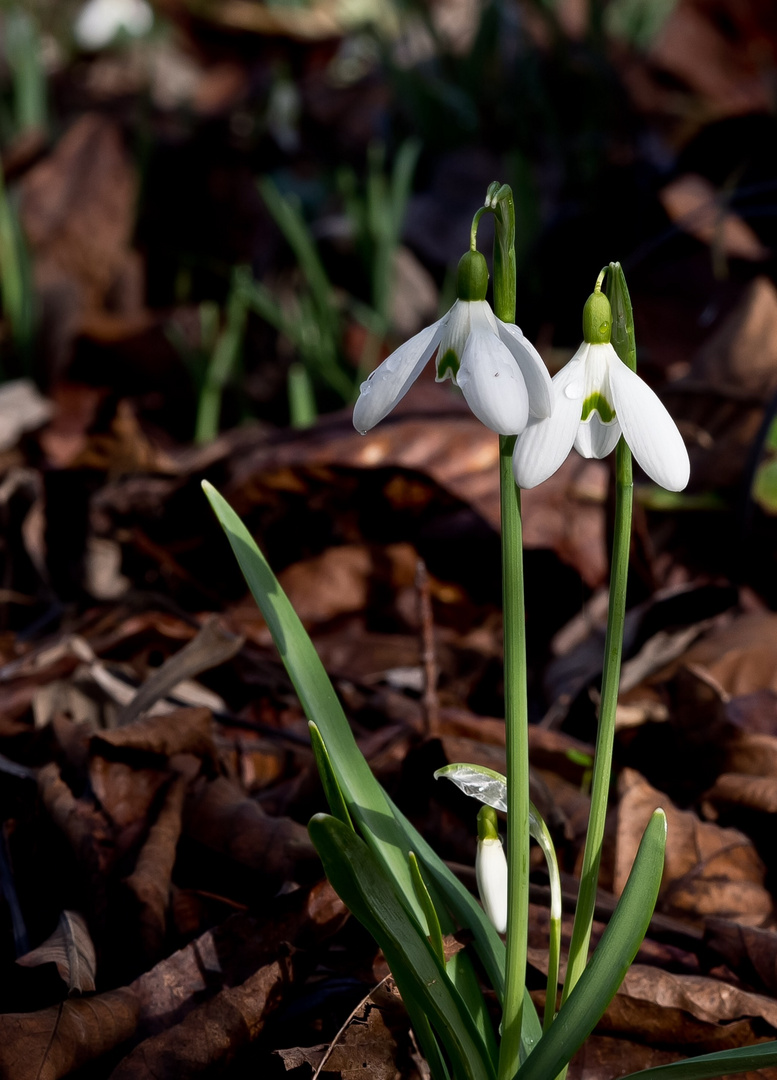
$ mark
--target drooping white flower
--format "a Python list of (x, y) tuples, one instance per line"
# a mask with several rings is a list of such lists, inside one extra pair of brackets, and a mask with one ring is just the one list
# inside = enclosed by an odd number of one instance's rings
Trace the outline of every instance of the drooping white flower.
[(505, 933), (507, 926), (508, 900), (508, 871), (506, 858), (501, 840), (498, 834), (496, 814), (491, 806), (483, 806), (478, 815), (478, 841), (475, 867), (478, 890), (486, 915), (499, 933)]
[(670, 491), (681, 491), (689, 481), (690, 465), (685, 444), (672, 418), (655, 393), (618, 356), (610, 341), (611, 314), (609, 300), (598, 290), (587, 301), (584, 316), (584, 342), (570, 361), (552, 380), (553, 400), (552, 414), (548, 419), (532, 420), (517, 441), (513, 459), (515, 479), (520, 487), (532, 489), (558, 470), (573, 447), (585, 458), (603, 458), (613, 450), (622, 434), (641, 468), (659, 485)]
[(357, 430), (364, 434), (383, 419), (405, 395), (433, 355), (437, 353), (437, 382), (449, 378), (460, 388), (471, 410), (486, 426), (503, 435), (517, 434), (525, 429), (530, 417), (548, 417), (551, 409), (551, 380), (540, 356), (518, 327), (498, 320), (485, 298), (488, 275), (483, 255), (470, 250), (459, 263), (458, 300), (445, 316), (413, 337), (388, 357), (362, 385), (354, 410), (353, 421)]
[(87, 0), (77, 15), (73, 27), (73, 33), (78, 46), (86, 50), (98, 50), (112, 43), (121, 30), (133, 37), (142, 37), (150, 31), (154, 22), (153, 10), (146, 0)]

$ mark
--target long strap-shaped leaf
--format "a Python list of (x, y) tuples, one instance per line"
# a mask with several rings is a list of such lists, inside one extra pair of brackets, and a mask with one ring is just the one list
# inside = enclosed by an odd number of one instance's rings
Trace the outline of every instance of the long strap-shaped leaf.
[(352, 912), (370, 932), (383, 950), (404, 1001), (427, 1015), (451, 1059), (454, 1076), (471, 1080), (494, 1080), (495, 1072), (488, 1052), (459, 994), (454, 991), (441, 960), (437, 955), (418, 924), (399, 901), (391, 880), (370, 849), (350, 828), (330, 815), (318, 814), (309, 823), (310, 836), (321, 858), (329, 881)]
[(557, 1076), (592, 1031), (617, 991), (643, 940), (652, 916), (662, 876), (666, 838), (666, 818), (663, 810), (656, 810), (646, 828), (624, 890), (596, 949), (581, 977), (552, 1024), (516, 1075), (516, 1080), (546, 1080)]
[(718, 1077), (749, 1072), (777, 1065), (777, 1042), (772, 1041), (755, 1046), (735, 1048), (651, 1068), (627, 1075), (621, 1080), (711, 1080)]
[[(257, 545), (236, 513), (213, 486), (204, 481), (203, 489), (225, 532), (248, 585), (263, 615), (308, 719), (317, 723), (350, 813), (361, 828), (378, 858), (389, 872), (409, 908), (420, 921), (421, 909), (415, 897), (406, 855), (413, 849), (425, 865), (444, 902), (461, 926), (473, 930), (476, 950), (500, 999), (504, 989), (505, 950), (502, 941), (473, 897), (396, 807), (377, 782), (356, 743), (342, 708), (313, 644)], [(523, 1030), (524, 1048), (527, 1053), (542, 1035), (536, 1011), (527, 994)], [(451, 927), (443, 925), (443, 933)]]

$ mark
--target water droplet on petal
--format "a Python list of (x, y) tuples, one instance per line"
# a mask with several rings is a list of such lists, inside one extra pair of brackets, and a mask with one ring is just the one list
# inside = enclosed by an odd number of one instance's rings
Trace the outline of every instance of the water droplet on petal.
[(577, 382), (571, 382), (566, 386), (564, 391), (565, 397), (572, 401), (580, 398), (583, 396), (583, 387), (581, 383)]
[(369, 429), (365, 429), (361, 430), (360, 428), (359, 433), (359, 434), (363, 435), (363, 436), (367, 434), (367, 430)]

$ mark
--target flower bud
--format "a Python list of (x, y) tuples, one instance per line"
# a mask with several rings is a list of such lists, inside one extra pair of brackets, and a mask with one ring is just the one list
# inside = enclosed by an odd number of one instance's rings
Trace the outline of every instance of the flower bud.
[(492, 807), (484, 805), (478, 813), (478, 843), (476, 859), (476, 879), (479, 893), (486, 914), (499, 933), (505, 933), (507, 925), (508, 886), (507, 863), (502, 844), (498, 834), (496, 813)]

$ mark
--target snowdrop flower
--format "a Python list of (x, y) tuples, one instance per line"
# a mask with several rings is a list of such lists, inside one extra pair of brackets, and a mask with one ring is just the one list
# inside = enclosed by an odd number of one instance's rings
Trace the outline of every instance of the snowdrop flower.
[(475, 867), (478, 890), (486, 915), (500, 934), (505, 933), (507, 925), (508, 887), (507, 863), (501, 840), (498, 834), (496, 813), (492, 807), (485, 805), (478, 812), (478, 842)]
[(405, 395), (433, 355), (437, 353), (437, 382), (449, 378), (460, 388), (471, 410), (486, 426), (503, 435), (517, 434), (524, 430), (530, 417), (549, 417), (551, 409), (551, 379), (539, 355), (517, 326), (499, 321), (485, 299), (488, 280), (486, 261), (481, 253), (471, 250), (459, 262), (457, 285), (458, 300), (444, 317), (409, 340), (387, 358), (362, 385), (353, 416), (354, 427), (363, 434), (384, 418)]
[(98, 50), (111, 44), (121, 30), (133, 37), (141, 37), (150, 31), (153, 24), (153, 10), (145, 0), (89, 0), (78, 13), (73, 28), (74, 37), (80, 48), (87, 50)]
[(659, 485), (670, 491), (681, 491), (688, 483), (690, 468), (688, 454), (682, 438), (669, 413), (653, 391), (619, 358), (610, 341), (612, 316), (609, 301), (598, 288), (589, 298), (584, 309), (584, 342), (571, 360), (553, 379), (553, 410), (550, 419), (532, 420), (517, 442), (513, 460), (516, 483), (523, 488), (532, 488), (551, 476), (565, 460), (573, 446), (585, 458), (603, 458), (613, 450), (622, 433), (640, 467)]

